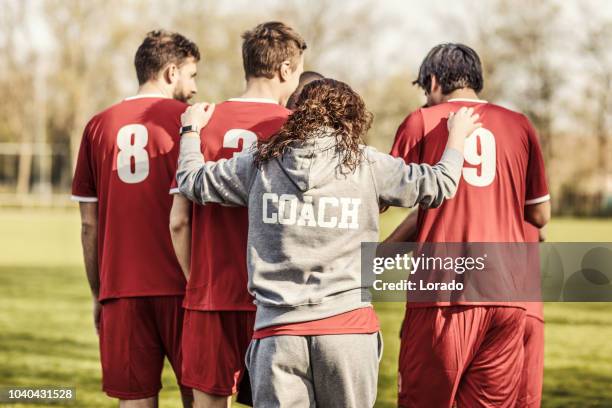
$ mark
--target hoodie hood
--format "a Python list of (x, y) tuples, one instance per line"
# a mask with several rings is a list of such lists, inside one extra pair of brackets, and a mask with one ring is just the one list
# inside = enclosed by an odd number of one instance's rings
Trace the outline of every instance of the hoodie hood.
[(324, 128), (305, 141), (298, 146), (294, 147), (289, 147), (283, 156), (277, 160), (278, 165), (292, 182), (300, 191), (304, 192), (322, 185), (330, 179), (340, 173), (338, 157), (335, 153), (336, 147), (336, 140), (333, 129), (329, 128)]

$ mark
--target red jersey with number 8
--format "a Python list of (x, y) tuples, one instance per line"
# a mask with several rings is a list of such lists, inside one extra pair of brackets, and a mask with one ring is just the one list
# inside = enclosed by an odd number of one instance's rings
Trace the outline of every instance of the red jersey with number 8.
[[(248, 213), (246, 208), (229, 207), (216, 204), (193, 205), (192, 225), (191, 269), (184, 304), (186, 309), (210, 311), (252, 311), (256, 309), (247, 288), (248, 279), (246, 258), (247, 252)], [(258, 140), (266, 140), (279, 131), (291, 112), (272, 100), (256, 98), (234, 98), (217, 105), (209, 123), (201, 132), (201, 147), (205, 160), (214, 161), (231, 158), (236, 154), (251, 148)], [(176, 182), (171, 191), (176, 193)]]
[(472, 107), (480, 116), (479, 121), (484, 125), (466, 139), (464, 151), (465, 162), (460, 183), (455, 198), (445, 202), (437, 209), (419, 210), (417, 242), (524, 242), (526, 238), (524, 215), (524, 206), (550, 200), (541, 150), (535, 130), (529, 121), (524, 115), (484, 101), (460, 99), (418, 110), (407, 117), (398, 130), (391, 154), (411, 162), (435, 164), (441, 157), (448, 139), (447, 120), (449, 113), (456, 111), (463, 106)]
[(185, 103), (155, 95), (140, 95), (125, 100), (94, 116), (86, 126), (81, 143), (72, 186), (72, 200), (98, 203), (98, 264), (100, 279), (100, 300), (125, 297), (177, 295), (184, 294), (186, 282), (174, 252), (169, 231), (169, 215), (173, 199), (168, 194), (168, 187), (176, 174), (180, 123), (180, 115), (188, 107)]

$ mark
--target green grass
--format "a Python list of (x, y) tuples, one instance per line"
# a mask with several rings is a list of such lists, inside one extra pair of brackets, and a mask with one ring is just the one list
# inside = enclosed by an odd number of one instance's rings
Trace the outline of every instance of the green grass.
[[(116, 402), (106, 397), (100, 390), (100, 371), (97, 340), (91, 320), (90, 298), (82, 266), (79, 239), (78, 211), (31, 211), (3, 210), (0, 214), (0, 372), (0, 386), (64, 385), (76, 387), (77, 403), (71, 406), (88, 407), (116, 407)], [(543, 407), (611, 407), (612, 400), (612, 304), (563, 304), (546, 304), (546, 360)], [(385, 341), (385, 351), (380, 370), (378, 407), (394, 407), (396, 395), (396, 368), (399, 345), (398, 331), (403, 315), (403, 303), (386, 303), (377, 305)], [(549, 241), (612, 241), (612, 220), (583, 220), (563, 219), (553, 221), (548, 231)], [(162, 406), (176, 407), (180, 405), (179, 394), (171, 371), (167, 365), (163, 379), (164, 389), (159, 397)], [(405, 215), (405, 211), (393, 210), (384, 215), (381, 226), (383, 236)], [(11, 405), (21, 407), (36, 405)]]

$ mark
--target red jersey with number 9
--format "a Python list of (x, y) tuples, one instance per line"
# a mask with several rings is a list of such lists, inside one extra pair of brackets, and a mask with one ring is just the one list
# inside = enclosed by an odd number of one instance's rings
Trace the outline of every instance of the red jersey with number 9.
[[(252, 311), (257, 310), (247, 289), (247, 250), (248, 210), (244, 208), (222, 206), (217, 204), (193, 205), (192, 225), (191, 269), (184, 304), (186, 309), (210, 311)], [(217, 105), (209, 123), (201, 132), (201, 147), (205, 160), (214, 161), (231, 158), (235, 154), (248, 149), (259, 140), (266, 140), (279, 131), (291, 112), (272, 100), (257, 98), (234, 98)], [(171, 192), (176, 192), (176, 181)]]
[(86, 126), (81, 143), (72, 186), (72, 200), (98, 203), (98, 264), (100, 279), (100, 300), (124, 297), (174, 295), (183, 295), (186, 283), (174, 252), (169, 231), (169, 216), (173, 198), (168, 196), (168, 187), (176, 172), (179, 143), (180, 115), (188, 106), (184, 103), (157, 95), (139, 95), (125, 100), (94, 116)]
[(457, 193), (454, 199), (446, 201), (437, 209), (419, 210), (417, 242), (524, 242), (526, 238), (524, 215), (524, 206), (550, 200), (541, 150), (535, 130), (525, 115), (479, 100), (457, 99), (431, 107), (419, 109), (407, 117), (398, 130), (391, 154), (411, 162), (434, 164), (440, 159), (448, 138), (447, 121), (448, 115), (464, 106), (473, 108), (480, 116), (479, 120), (483, 126), (467, 138), (464, 150), (465, 162)]

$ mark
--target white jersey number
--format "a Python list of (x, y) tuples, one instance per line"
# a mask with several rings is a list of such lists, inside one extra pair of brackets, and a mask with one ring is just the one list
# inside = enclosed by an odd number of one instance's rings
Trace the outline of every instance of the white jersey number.
[(233, 154), (234, 157), (243, 152), (247, 150), (253, 145), (257, 142), (257, 135), (253, 132), (248, 130), (242, 129), (231, 129), (225, 133), (223, 140), (223, 148), (229, 148), (238, 149), (242, 139), (242, 149), (239, 151)]
[[(479, 128), (470, 135), (465, 141), (464, 156), (466, 162), (474, 166), (480, 167), (463, 167), (463, 177), (468, 184), (479, 187), (484, 187), (489, 185), (494, 181), (496, 173), (496, 144), (494, 135), (490, 130), (483, 128)], [(480, 141), (480, 151), (477, 147)]]
[[(145, 180), (149, 173), (149, 157), (148, 152), (144, 149), (148, 141), (148, 132), (146, 126), (139, 124), (131, 124), (122, 127), (118, 132), (116, 141), (119, 151), (117, 157), (117, 169), (119, 178), (124, 182), (129, 184), (133, 184), (141, 182)], [(134, 165), (132, 170), (132, 157)]]

